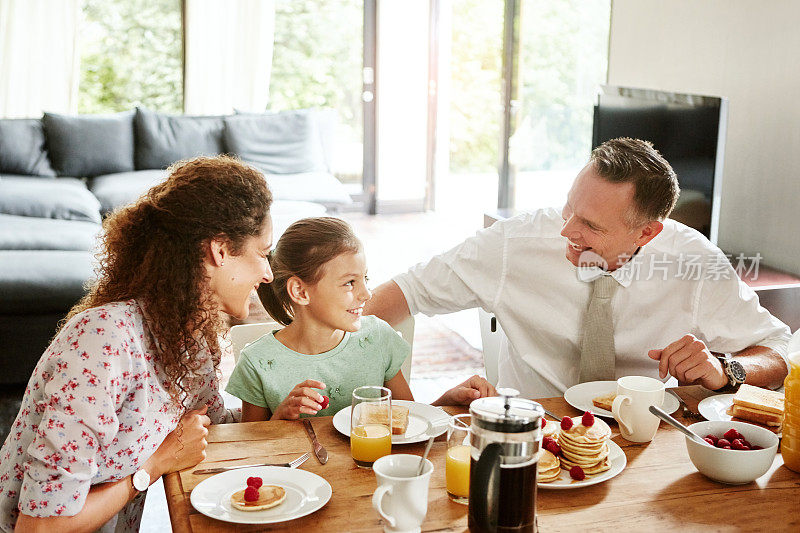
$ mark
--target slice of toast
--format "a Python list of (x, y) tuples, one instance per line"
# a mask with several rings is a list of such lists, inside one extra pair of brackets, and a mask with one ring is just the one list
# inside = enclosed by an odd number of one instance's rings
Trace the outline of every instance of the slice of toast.
[(783, 420), (783, 415), (759, 410), (734, 404), (729, 410), (729, 414), (734, 417), (745, 420), (759, 423), (759, 424), (777, 427), (781, 425)]
[(734, 396), (733, 401), (734, 405), (766, 412), (774, 413), (780, 415), (784, 414), (784, 395), (780, 393), (746, 384), (742, 384)]
[[(361, 417), (361, 424), (367, 424), (371, 423), (388, 425), (386, 410), (385, 406), (373, 404), (364, 405)], [(401, 435), (405, 433), (407, 429), (409, 421), (409, 407), (397, 405), (392, 405), (392, 418), (391, 422), (392, 434)]]
[(613, 402), (616, 396), (616, 392), (612, 392), (605, 395), (594, 398), (592, 400), (593, 405), (606, 410), (611, 411)]

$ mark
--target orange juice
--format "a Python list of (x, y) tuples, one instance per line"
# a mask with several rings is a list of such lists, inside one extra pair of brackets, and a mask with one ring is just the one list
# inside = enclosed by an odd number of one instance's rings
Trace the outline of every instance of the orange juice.
[(785, 466), (796, 472), (800, 473), (800, 352), (795, 352), (789, 356), (790, 362), (790, 371), (784, 383), (785, 389), (785, 415), (782, 432), (781, 452)]
[(446, 458), (446, 486), (448, 494), (457, 501), (468, 498), (469, 494), (470, 464), (470, 446), (466, 445), (458, 445), (449, 447)]
[(387, 426), (376, 424), (368, 424), (354, 427), (351, 431), (350, 441), (351, 443), (351, 454), (357, 465), (361, 467), (371, 467), (373, 462), (380, 458), (391, 453), (391, 431)]

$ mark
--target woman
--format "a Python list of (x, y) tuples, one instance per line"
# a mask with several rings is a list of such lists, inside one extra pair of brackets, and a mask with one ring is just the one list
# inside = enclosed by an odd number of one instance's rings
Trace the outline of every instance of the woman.
[(0, 529), (30, 531), (49, 529), (123, 531), (138, 530), (146, 487), (165, 473), (193, 466), (205, 457), (207, 426), (212, 422), (232, 421), (220, 398), (216, 371), (220, 358), (219, 335), (224, 329), (220, 311), (244, 319), (248, 313), (249, 294), (261, 283), (269, 283), (272, 277), (267, 258), (272, 242), (269, 210), (272, 198), (262, 174), (230, 157), (200, 158), (172, 166), (168, 180), (154, 187), (136, 203), (116, 211), (105, 222), (98, 277), (87, 295), (73, 309), (32, 373), (18, 417), (0, 453)]

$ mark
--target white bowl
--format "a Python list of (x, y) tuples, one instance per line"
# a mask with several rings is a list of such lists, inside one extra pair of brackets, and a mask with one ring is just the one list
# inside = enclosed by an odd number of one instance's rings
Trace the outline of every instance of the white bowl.
[(704, 421), (687, 426), (702, 437), (710, 434), (720, 437), (731, 428), (735, 429), (740, 433), (753, 445), (763, 446), (762, 450), (731, 450), (705, 446), (686, 437), (687, 450), (692, 463), (701, 473), (714, 480), (729, 484), (744, 484), (757, 479), (768, 471), (776, 455), (779, 438), (769, 430), (744, 422), (734, 421)]

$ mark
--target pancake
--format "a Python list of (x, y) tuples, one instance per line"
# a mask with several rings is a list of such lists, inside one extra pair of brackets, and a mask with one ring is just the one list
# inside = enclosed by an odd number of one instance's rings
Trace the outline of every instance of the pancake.
[(560, 477), (560, 462), (559, 458), (547, 450), (543, 450), (538, 462), (537, 466), (538, 482), (546, 483), (554, 481)]
[(607, 446), (597, 454), (588, 455), (574, 454), (562, 448), (562, 458), (563, 458), (573, 463), (581, 465), (594, 465), (606, 458), (610, 452), (609, 448)]
[(558, 422), (550, 420), (548, 420), (545, 426), (542, 430), (542, 437), (550, 437), (558, 441), (558, 436), (560, 432), (560, 428)]
[(593, 425), (588, 428), (582, 424), (582, 417), (573, 417), (573, 426), (567, 431), (561, 430), (561, 438), (566, 438), (578, 444), (596, 444), (604, 441), (611, 437), (611, 428), (599, 417), (595, 417)]
[(595, 416), (592, 426), (583, 426), (582, 417), (572, 417), (573, 425), (569, 430), (561, 430), (559, 438), (559, 445), (561, 449), (560, 463), (562, 468), (568, 470), (578, 465), (587, 476), (601, 473), (610, 469), (608, 458), (610, 452), (608, 441), (611, 435), (611, 429), (604, 421)]
[(604, 472), (610, 469), (610, 463), (608, 458), (603, 459), (602, 461), (594, 465), (589, 466), (572, 463), (572, 462), (562, 457), (561, 460), (561, 468), (568, 470), (575, 466), (580, 466), (587, 476), (594, 475)]
[(263, 485), (258, 489), (259, 493), (259, 499), (255, 501), (249, 502), (244, 499), (245, 488), (231, 495), (231, 505), (238, 510), (247, 511), (260, 511), (274, 507), (282, 503), (286, 497), (286, 492), (284, 488), (276, 485)]

